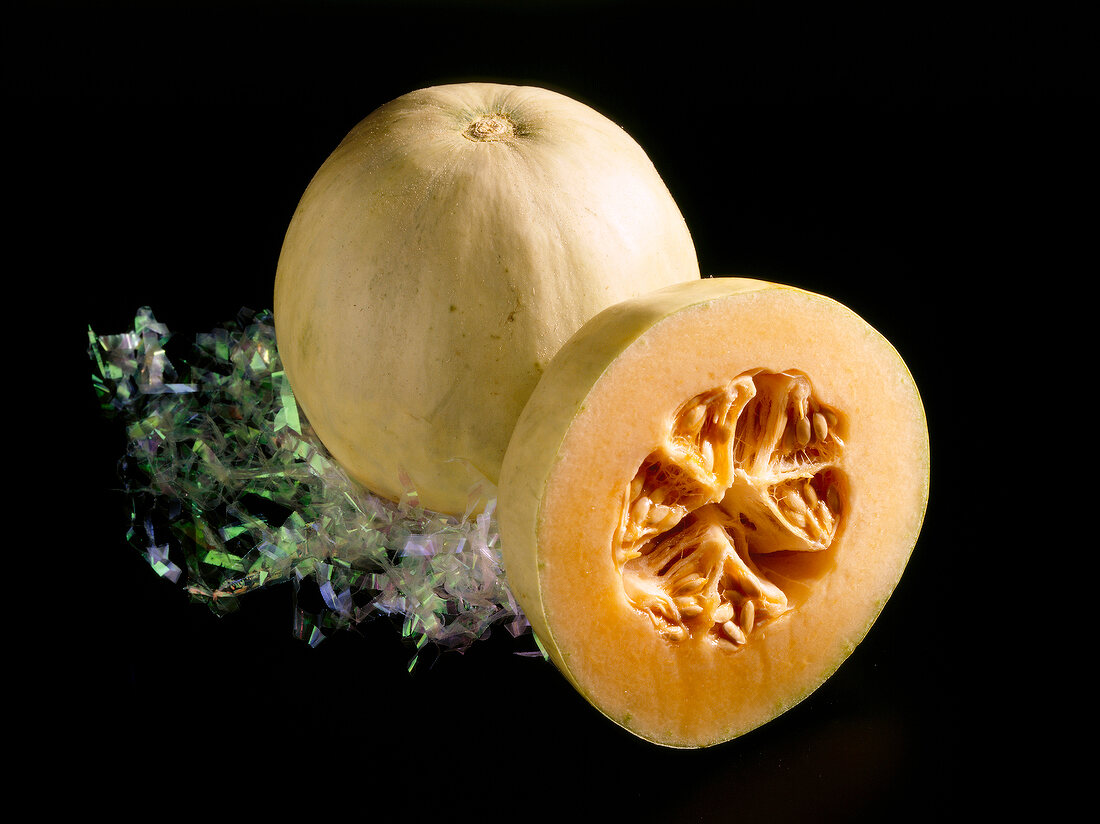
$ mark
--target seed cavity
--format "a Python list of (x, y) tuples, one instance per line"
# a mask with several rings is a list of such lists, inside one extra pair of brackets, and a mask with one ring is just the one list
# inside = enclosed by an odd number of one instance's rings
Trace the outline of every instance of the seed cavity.
[(809, 378), (801, 373), (754, 370), (688, 400), (673, 416), (666, 438), (656, 445), (629, 481), (624, 483), (623, 510), (612, 551), (630, 604), (649, 617), (655, 629), (672, 644), (693, 641), (719, 644), (732, 651), (743, 649), (762, 628), (794, 608), (785, 591), (768, 577), (758, 560), (774, 553), (818, 553), (831, 547), (842, 524), (846, 497), (841, 461), (844, 451), (845, 421), (841, 414), (815, 397)]

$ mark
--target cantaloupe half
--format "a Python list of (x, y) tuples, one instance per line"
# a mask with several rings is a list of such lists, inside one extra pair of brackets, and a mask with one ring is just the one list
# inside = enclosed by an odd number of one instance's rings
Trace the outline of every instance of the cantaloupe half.
[(502, 467), (499, 514), (505, 569), (512, 588), (551, 660), (597, 710), (640, 737), (671, 747), (707, 747), (751, 731), (798, 703), (828, 678), (866, 635), (903, 573), (922, 524), (929, 488), (929, 444), (922, 402), (907, 366), (889, 342), (852, 311), (824, 296), (755, 279), (710, 278), (661, 289), (601, 311), (564, 345), (549, 365), (517, 421)]

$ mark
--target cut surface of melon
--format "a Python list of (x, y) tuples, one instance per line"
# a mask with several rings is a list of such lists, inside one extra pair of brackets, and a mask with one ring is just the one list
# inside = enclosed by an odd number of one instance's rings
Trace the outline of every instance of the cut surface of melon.
[(823, 682), (866, 635), (904, 570), (919, 532), (928, 496), (929, 448), (923, 406), (910, 373), (893, 347), (861, 318), (833, 300), (797, 289), (741, 278), (707, 278), (625, 301), (592, 318), (556, 355), (519, 418), (502, 469), (499, 513), (505, 566), (511, 586), (551, 659), (580, 692), (605, 715), (645, 739), (675, 747), (709, 746), (749, 732), (795, 704)]

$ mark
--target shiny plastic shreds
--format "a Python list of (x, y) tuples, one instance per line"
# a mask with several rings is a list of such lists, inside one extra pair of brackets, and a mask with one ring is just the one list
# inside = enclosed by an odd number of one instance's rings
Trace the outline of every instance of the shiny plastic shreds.
[[(299, 596), (307, 585), (313, 598), (296, 597), (295, 634), (314, 646), (334, 629), (351, 627), (374, 613), (393, 616), (416, 651), (430, 641), (445, 648), (464, 649), (501, 623), (517, 638), (531, 629), (505, 582), (492, 498), (481, 513), (457, 519), (419, 508), (413, 489), (398, 504), (379, 498), (352, 481), (324, 450), (298, 406), (280, 364), (270, 312), (242, 311), (236, 321), (195, 337), (189, 353), (168, 355), (170, 332), (147, 307), (138, 311), (133, 332), (100, 336), (89, 328), (89, 352), (94, 363), (93, 382), (105, 412), (124, 418), (129, 438), (121, 472), (134, 509), (129, 538), (158, 574), (183, 586), (191, 597), (222, 613), (236, 609), (240, 597), (259, 588), (290, 582)], [(303, 609), (305, 599), (321, 605), (318, 609)]]

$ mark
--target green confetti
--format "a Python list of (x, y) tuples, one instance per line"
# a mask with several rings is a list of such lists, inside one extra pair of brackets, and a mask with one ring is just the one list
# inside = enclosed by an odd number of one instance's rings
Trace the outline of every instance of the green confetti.
[(227, 553), (211, 549), (203, 556), (203, 562), (209, 564), (229, 569), (243, 572), (245, 569), (241, 558)]

